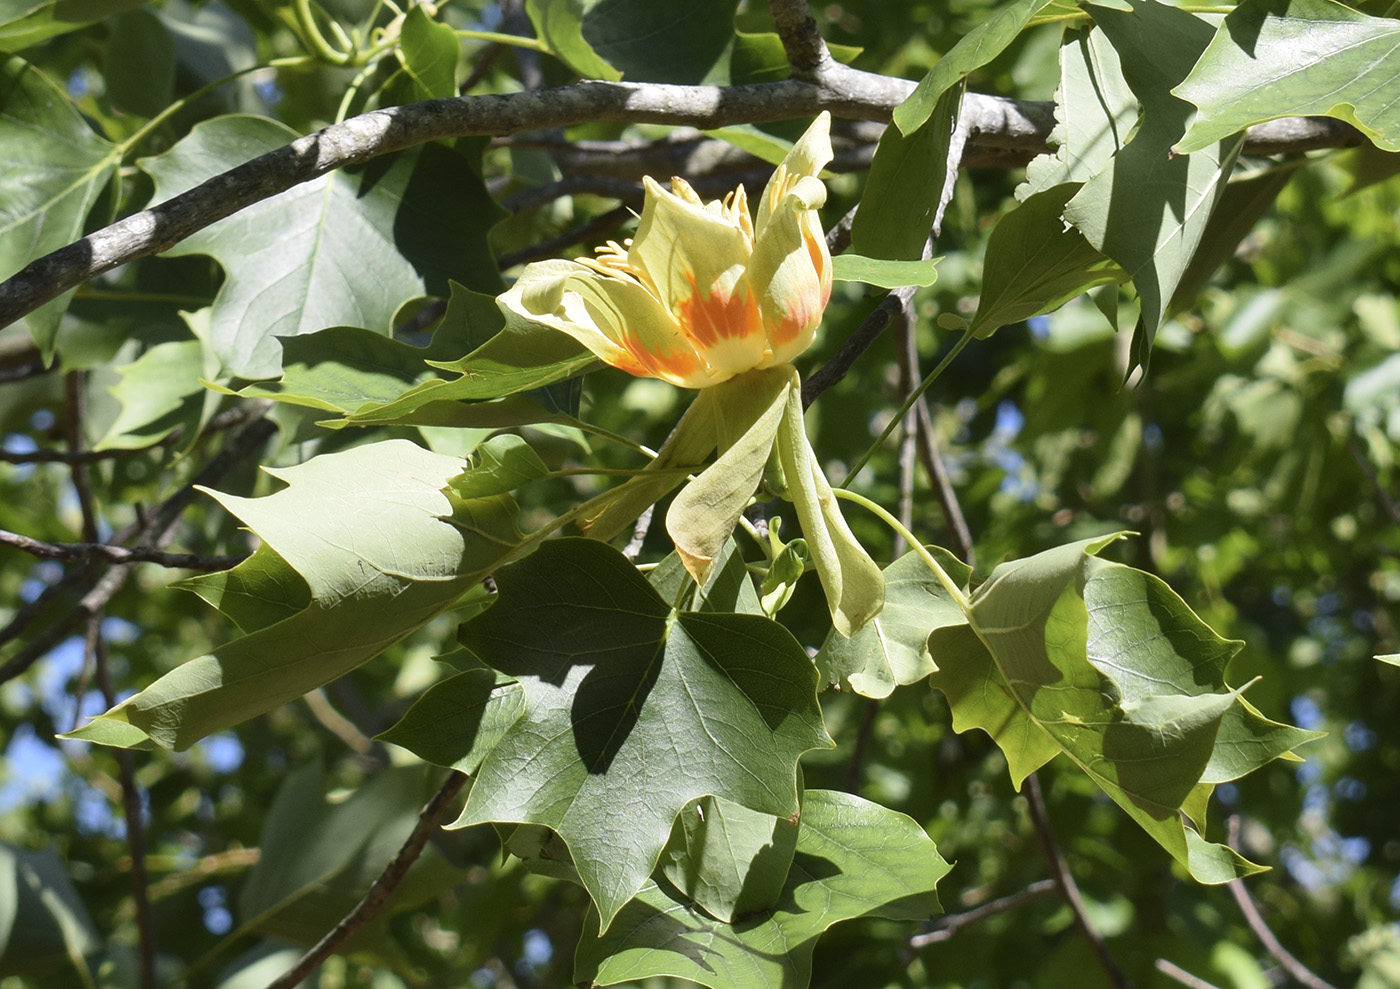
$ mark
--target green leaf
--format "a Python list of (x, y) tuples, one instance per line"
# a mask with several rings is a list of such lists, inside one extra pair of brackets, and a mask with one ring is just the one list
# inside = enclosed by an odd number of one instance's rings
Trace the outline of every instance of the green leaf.
[[(407, 301), (427, 295), (447, 295), (449, 277), (491, 292), (499, 284), (485, 235), (503, 214), (486, 192), (469, 157), (439, 145), (425, 145), (354, 170), (339, 170), (256, 204), (189, 237), (166, 253), (212, 255), (228, 275), (213, 306), (210, 345), (229, 375), (252, 379), (276, 377), (281, 370), (280, 338), (338, 326), (360, 326), (388, 337), (395, 314)], [(289, 143), (298, 135), (272, 120), (232, 114), (200, 123), (167, 153), (140, 163), (156, 182), (156, 200), (166, 200), (251, 157)]]
[[(221, 596), (235, 591), (229, 606), (256, 630), (173, 670), (92, 723), (115, 720), (135, 725), (159, 744), (183, 750), (203, 736), (264, 713), (358, 667), (441, 612), (522, 546), (513, 499), (504, 494), (468, 501), (454, 500), (443, 491), (463, 467), (460, 459), (433, 454), (402, 440), (390, 440), (321, 456), (299, 466), (268, 471), (290, 486), (262, 499), (210, 493), (245, 522), (286, 564), (272, 567), (266, 554), (256, 554), (221, 585), (201, 585), (201, 593)], [(305, 608), (269, 625), (281, 608), (276, 596), (293, 580), (288, 568), (304, 583), (311, 601)], [(71, 736), (101, 741), (91, 725), (79, 729)]]
[(463, 672), (433, 685), (417, 700), (394, 726), (378, 735), (375, 739), (401, 746), (427, 762), (470, 775), (475, 772), (488, 753), (524, 711), (524, 696), (519, 684), (502, 678), (489, 669), (476, 669)]
[(662, 873), (671, 884), (717, 920), (727, 923), (775, 907), (784, 889), (799, 833), (798, 821), (757, 812), (721, 798), (705, 797), (687, 806), (678, 817), (661, 863)]
[(406, 14), (402, 24), (396, 53), (404, 74), (413, 81), (412, 96), (402, 102), (410, 102), (436, 98), (448, 98), (457, 96), (456, 70), (460, 51), (460, 45), (451, 26), (434, 21), (423, 5), (414, 5)]
[(1146, 368), (1154, 337), (1168, 304), (1201, 239), (1241, 147), (1242, 137), (1208, 146), (1191, 155), (1174, 155), (1171, 148), (1184, 132), (1194, 108), (1171, 94), (1171, 88), (1184, 79), (1210, 40), (1211, 26), (1188, 12), (1150, 0), (1128, 0), (1131, 10), (1089, 5), (1091, 13), (1118, 53), (1126, 80), (1142, 103), (1143, 113), (1137, 132), (1100, 172), (1087, 181), (1065, 208), (1064, 219), (1077, 227), (1094, 247), (1118, 263), (1132, 279), (1142, 305), (1134, 341), (1135, 362)]
[(705, 79), (726, 55), (734, 36), (734, 15), (739, 0), (688, 0), (684, 3), (657, 3), (652, 0), (595, 0), (582, 16), (581, 35), (598, 57), (621, 72), (621, 79), (694, 85)]
[(7, 842), (0, 842), (0, 978), (31, 972), (50, 974), (71, 967), (64, 979), (81, 974), (82, 979), (67, 984), (92, 985), (84, 956), (97, 950), (103, 943), (61, 858), (51, 847), (35, 850), (20, 848)]
[[(832, 630), (815, 658), (824, 681), (841, 689), (844, 684), (865, 697), (882, 698), (889, 696), (895, 687), (915, 683), (931, 674), (936, 668), (927, 650), (927, 641), (933, 629), (951, 625), (965, 625), (967, 620), (957, 603), (952, 601), (919, 554), (911, 551), (885, 569), (885, 607), (875, 619), (848, 639)], [(957, 584), (965, 584), (971, 570), (946, 551), (935, 547), (930, 550)]]
[[(688, 609), (694, 611), (764, 615), (744, 559), (731, 539), (723, 548), (705, 584), (696, 588)], [(661, 560), (647, 575), (648, 581), (664, 601), (677, 601), (688, 586), (695, 586), (678, 553), (673, 552)]]
[(7, 0), (0, 8), (0, 52), (17, 52), (59, 35), (77, 30), (139, 5), (143, 0), (37, 0)]
[(888, 289), (909, 286), (927, 287), (933, 285), (937, 278), (936, 266), (943, 259), (939, 258), (914, 261), (894, 261), (871, 258), (849, 253), (833, 257), (833, 279), (840, 281), (856, 281)]
[(1054, 310), (1096, 285), (1125, 280), (1126, 274), (1090, 244), (1081, 232), (1066, 226), (1061, 217), (1067, 202), (1080, 188), (1074, 184), (1064, 184), (1033, 195), (999, 221), (991, 233), (984, 262), (982, 285), (977, 310), (969, 326), (980, 337), (990, 336), (997, 328)]
[[(422, 767), (392, 767), (381, 770), (342, 801), (331, 802), (326, 797), (327, 782), (319, 765), (313, 763), (294, 772), (282, 785), (264, 823), (258, 862), (243, 883), (238, 903), (242, 932), (255, 931), (303, 944), (313, 943), (354, 907), (407, 838), (429, 793)], [(429, 844), (411, 867), (382, 913), (355, 934), (352, 945), (362, 948), (387, 932), (388, 914), (407, 908), (459, 883), (465, 875)]]
[(547, 45), (552, 53), (582, 77), (612, 81), (621, 80), (622, 74), (597, 54), (582, 34), (583, 17), (589, 6), (588, 0), (527, 0), (526, 11), (540, 39)]
[(950, 698), (956, 731), (980, 726), (1005, 750), (1015, 784), (1059, 752), (1064, 752), (1200, 882), (1219, 883), (1259, 870), (1225, 846), (1210, 844), (1182, 821), (1182, 810), (1199, 817), (1209, 785), (1246, 774), (1315, 735), (1265, 720), (1224, 683), (1224, 666), (1240, 645), (1216, 636), (1160, 579), (1128, 567), (1099, 560), (1094, 556), (1118, 535), (1076, 543), (1002, 565), (972, 594), (968, 625), (935, 630), (928, 643), (939, 669), (931, 681)]
[(466, 472), (452, 479), (450, 486), (452, 492), (457, 498), (468, 500), (509, 493), (548, 474), (548, 469), (535, 452), (522, 438), (514, 435), (501, 435), (489, 439), (474, 451), (472, 465)]
[(251, 556), (232, 570), (216, 571), (188, 578), (179, 585), (198, 595), (236, 624), (241, 631), (249, 633), (292, 617), (309, 606), (311, 601), (310, 589), (304, 579), (279, 555), (265, 543), (260, 543)]
[(1388, 654), (1378, 655), (1374, 658), (1380, 662), (1395, 666), (1400, 666), (1400, 653), (1395, 654)]
[(174, 40), (159, 16), (143, 7), (125, 12), (115, 19), (103, 69), (108, 96), (115, 105), (128, 112), (148, 118), (154, 117), (173, 101), (176, 70), (176, 50)]
[(94, 449), (127, 449), (145, 446), (162, 439), (179, 427), (195, 434), (204, 416), (217, 406), (218, 396), (206, 390), (199, 380), (203, 370), (203, 346), (197, 339), (157, 344), (132, 363), (117, 368), (122, 380), (110, 389), (122, 404), (122, 411)]
[(834, 923), (861, 916), (877, 916), (897, 920), (926, 920), (940, 909), (934, 889), (950, 868), (921, 828), (910, 818), (850, 794), (812, 789), (804, 794), (801, 824), (787, 880), (776, 907), (732, 927), (695, 910), (668, 884), (648, 883), (599, 938), (598, 914), (590, 910), (576, 955), (574, 979), (583, 984), (607, 985), (670, 976), (717, 989), (804, 989), (810, 982), (815, 940)]
[(1057, 124), (1049, 139), (1057, 150), (1037, 156), (1027, 167), (1027, 180), (1016, 192), (1018, 200), (1065, 183), (1082, 183), (1096, 175), (1127, 142), (1139, 118), (1139, 101), (1124, 77), (1119, 57), (1100, 27), (1067, 30), (1059, 51), (1060, 83), (1056, 91)]
[[(68, 100), (62, 89), (35, 67), (16, 57), (0, 66), (0, 212), (0, 271), (8, 276), (38, 258), (81, 238), (90, 212), (110, 183), (117, 181), (114, 169), (118, 160), (116, 148), (98, 136)], [(24, 317), (25, 326), (46, 359), (52, 355), (60, 319), (73, 295), (70, 291)]]
[(1197, 106), (1200, 111), (1175, 148), (1179, 153), (1193, 153), (1259, 122), (1294, 115), (1326, 115), (1351, 123), (1385, 151), (1400, 151), (1400, 80), (1394, 68), (1395, 51), (1400, 42), (1400, 20), (1370, 16), (1331, 0), (1244, 0), (1227, 15), (1197, 64), (1173, 92)]
[(852, 224), (852, 250), (866, 257), (895, 260), (920, 260), (925, 244), (951, 197), (958, 162), (952, 160), (954, 150), (961, 156), (961, 148), (953, 149), (954, 131), (964, 91), (959, 86), (940, 95), (934, 114), (907, 134), (896, 127), (887, 127), (874, 155), (865, 191)]
[(1012, 0), (962, 37), (934, 66), (923, 78), (912, 93), (893, 113), (894, 123), (905, 136), (923, 126), (935, 111), (936, 104), (952, 87), (973, 71), (989, 63), (1006, 49), (1040, 10), (1052, 0)]
[(566, 334), (534, 323), (519, 321), (503, 326), (504, 319), (492, 298), (455, 287), (439, 333), (483, 342), (464, 357), (451, 361), (429, 360), (430, 365), (460, 375), (454, 380), (434, 378), (403, 391), (392, 399), (367, 402), (345, 418), (345, 423), (359, 425), (409, 421), (412, 414), (434, 403), (476, 402), (510, 396), (542, 387), (580, 373), (598, 364), (596, 356)]
[(535, 554), (498, 572), (499, 600), (486, 613), (463, 626), (458, 639), (491, 666), (521, 682), (526, 710), (487, 757), (456, 827), (489, 821), (546, 824), (561, 835), (605, 925), (643, 885), (668, 841), (675, 818), (689, 802), (709, 794), (767, 813), (787, 817), (797, 812), (796, 761), (804, 751), (830, 745), (815, 699), (816, 672), (798, 643), (778, 624), (755, 616), (687, 612), (676, 615), (621, 553), (595, 540), (563, 539), (544, 543)]

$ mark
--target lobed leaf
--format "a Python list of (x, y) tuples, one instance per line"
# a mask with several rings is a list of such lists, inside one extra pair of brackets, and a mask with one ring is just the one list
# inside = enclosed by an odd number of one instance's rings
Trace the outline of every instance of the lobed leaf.
[(1294, 115), (1326, 115), (1351, 123), (1383, 150), (1400, 152), (1400, 78), (1395, 69), (1396, 50), (1400, 45), (1400, 19), (1371, 16), (1332, 0), (1244, 0), (1227, 14), (1197, 63), (1172, 92), (1200, 108), (1191, 125), (1175, 146), (1177, 153), (1194, 153), (1259, 122)]
[(575, 980), (583, 984), (607, 985), (667, 976), (689, 980), (714, 989), (803, 989), (810, 983), (815, 940), (834, 923), (864, 915), (898, 920), (925, 920), (940, 910), (934, 887), (951, 868), (938, 854), (933, 843), (913, 819), (850, 794), (819, 790), (806, 791), (792, 863), (776, 906), (730, 926), (695, 909), (669, 882), (648, 882), (605, 932), (600, 932), (597, 913), (590, 910), (575, 958)]
[(1098, 560), (1095, 555), (1119, 535), (1059, 547), (1033, 557), (1000, 565), (972, 595), (966, 625), (936, 629), (928, 645), (939, 667), (931, 681), (950, 698), (956, 731), (980, 726), (1005, 750), (1015, 783), (1063, 751), (1200, 882), (1219, 883), (1259, 870), (1226, 847), (1209, 843), (1181, 820), (1184, 810), (1200, 828), (1209, 787), (1251, 771), (1317, 735), (1265, 720), (1224, 683), (1224, 666), (1239, 646), (1214, 634), (1160, 579), (1131, 568)]
[[(849, 638), (831, 630), (815, 659), (824, 680), (839, 689), (845, 684), (860, 695), (877, 699), (889, 696), (895, 687), (917, 683), (937, 669), (927, 650), (927, 641), (934, 628), (967, 623), (958, 603), (952, 601), (920, 555), (911, 551), (884, 569), (885, 605), (879, 615)], [(966, 583), (971, 570), (950, 554), (935, 547), (930, 550), (957, 584)]]
[(830, 745), (815, 698), (816, 674), (804, 651), (783, 627), (751, 615), (690, 612), (675, 614), (624, 556), (597, 540), (562, 539), (545, 543), (535, 554), (498, 572), (498, 603), (460, 629), (459, 640), (495, 669), (521, 682), (526, 709), (484, 761), (457, 827), (489, 821), (542, 824), (559, 832), (605, 926), (644, 885), (668, 840), (676, 817), (690, 801), (712, 794), (775, 816), (797, 813), (796, 763), (803, 751)]
[(1064, 219), (1078, 228), (1094, 248), (1116, 261), (1133, 280), (1142, 307), (1134, 341), (1135, 361), (1144, 368), (1149, 361), (1153, 339), (1172, 296), (1200, 242), (1241, 147), (1242, 136), (1204, 147), (1192, 155), (1173, 155), (1172, 148), (1184, 132), (1194, 109), (1170, 91), (1185, 78), (1208, 44), (1212, 33), (1209, 24), (1191, 13), (1150, 0), (1129, 0), (1128, 9), (1089, 5), (1088, 9), (1119, 55), (1125, 79), (1144, 107), (1137, 131), (1099, 173), (1088, 179), (1065, 208)]
[[(133, 725), (159, 744), (183, 750), (201, 737), (266, 712), (358, 667), (438, 614), (523, 546), (513, 500), (506, 493), (464, 501), (443, 491), (462, 468), (460, 459), (431, 453), (402, 440), (390, 440), (319, 457), (296, 467), (268, 471), (288, 483), (288, 488), (261, 499), (211, 493), (220, 503), (243, 519), (276, 555), (257, 553), (226, 578), (197, 585), (204, 596), (215, 599), (252, 632), (182, 665), (71, 735), (105, 743), (101, 726), (112, 721)], [(289, 615), (280, 595), (288, 589), (307, 606)]]

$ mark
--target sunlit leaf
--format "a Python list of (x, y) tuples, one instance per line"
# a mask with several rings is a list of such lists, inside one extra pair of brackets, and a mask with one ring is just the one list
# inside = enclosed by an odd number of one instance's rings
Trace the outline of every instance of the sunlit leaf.
[[(283, 567), (269, 567), (266, 557), (254, 556), (235, 571), (246, 576), (239, 593), (240, 611), (259, 628), (203, 656), (185, 663), (97, 719), (134, 724), (161, 745), (183, 749), (205, 735), (261, 714), (357, 667), (432, 618), (520, 548), (513, 499), (503, 494), (467, 501), (450, 499), (443, 489), (464, 467), (459, 459), (430, 453), (399, 439), (320, 456), (301, 466), (271, 471), (289, 487), (265, 498), (213, 495), (258, 534), (305, 583), (311, 600), (306, 608), (268, 625), (277, 612), (247, 605), (250, 587), (271, 594), (290, 578)], [(94, 738), (96, 729), (83, 727), (73, 737)]]
[[(62, 90), (38, 69), (17, 57), (0, 64), (0, 271), (7, 277), (28, 263), (81, 237), (90, 212), (114, 176), (117, 159), (116, 148), (98, 136), (68, 100)], [(31, 336), (46, 356), (53, 352), (59, 320), (72, 296), (69, 292), (24, 317)]]
[(677, 819), (671, 841), (661, 859), (662, 873), (672, 885), (717, 920), (730, 923), (776, 906), (785, 886), (800, 827), (797, 821), (758, 812), (721, 798), (705, 797), (686, 807)]
[(1193, 153), (1259, 122), (1287, 116), (1320, 115), (1335, 117), (1355, 126), (1386, 151), (1400, 151), (1400, 80), (1393, 61), (1400, 42), (1400, 20), (1370, 16), (1333, 0), (1244, 0), (1228, 14), (1197, 64), (1173, 92), (1201, 110), (1175, 148), (1180, 153)]
[[(878, 616), (848, 639), (832, 630), (815, 658), (824, 680), (842, 690), (847, 687), (864, 696), (881, 699), (890, 695), (896, 687), (915, 683), (931, 674), (936, 668), (925, 647), (930, 633), (937, 627), (966, 624), (966, 618), (918, 553), (910, 552), (885, 569), (885, 606)], [(971, 571), (945, 551), (935, 548), (931, 551), (956, 583), (965, 583)]]
[(518, 684), (485, 669), (474, 669), (457, 674), (432, 686), (417, 700), (397, 723), (375, 738), (405, 748), (427, 762), (469, 774), (475, 773), (481, 762), (523, 711), (524, 703), (523, 692)]
[(641, 889), (667, 842), (676, 816), (688, 803), (705, 795), (721, 796), (764, 813), (787, 816), (797, 813), (796, 760), (806, 750), (829, 745), (815, 700), (816, 671), (789, 632), (767, 619), (746, 615), (688, 612), (676, 615), (618, 551), (594, 540), (546, 541), (535, 554), (498, 572), (499, 600), (486, 613), (463, 626), (458, 639), (487, 663), (522, 683), (526, 711), (485, 759), (457, 827), (487, 821), (543, 824), (557, 831), (567, 844), (581, 879), (606, 923)]
[(941, 258), (915, 261), (891, 261), (851, 254), (843, 254), (833, 258), (833, 279), (845, 281), (856, 281), (885, 288), (894, 288), (914, 285), (927, 288), (937, 280), (936, 267)]
[(971, 596), (968, 625), (935, 629), (928, 645), (939, 668), (931, 682), (949, 696), (957, 731), (980, 726), (1001, 744), (1016, 782), (1062, 751), (1202, 883), (1219, 883), (1259, 870), (1226, 846), (1211, 844), (1182, 822), (1182, 809), (1199, 815), (1200, 788), (1253, 770), (1317, 735), (1265, 720), (1224, 683), (1224, 667), (1239, 645), (1216, 636), (1160, 579), (1128, 567), (1099, 560), (1095, 555), (1117, 536), (1075, 543), (1002, 565)]
[(940, 910), (934, 887), (950, 869), (921, 828), (910, 818), (850, 794), (812, 789), (804, 793), (801, 824), (788, 877), (777, 906), (730, 927), (692, 907), (670, 884), (647, 883), (599, 939), (597, 912), (590, 911), (575, 959), (575, 980), (602, 986), (671, 975), (717, 989), (741, 986), (757, 989), (805, 989), (812, 975), (812, 954), (817, 938), (835, 922), (868, 915), (898, 920), (926, 920)]
[[(228, 375), (252, 379), (277, 377), (283, 364), (277, 339), (338, 326), (360, 326), (388, 336), (395, 313), (408, 301), (426, 295), (447, 295), (449, 277), (491, 291), (496, 277), (485, 238), (491, 224), (502, 215), (485, 191), (467, 156), (437, 145), (426, 145), (356, 170), (339, 170), (256, 204), (183, 240), (169, 254), (210, 254), (224, 267), (227, 277), (213, 307), (210, 343)], [(141, 162), (156, 182), (156, 199), (165, 200), (259, 154), (279, 148), (298, 136), (280, 124), (263, 118), (233, 115), (202, 122), (165, 154)]]
[(1119, 264), (1132, 279), (1142, 306), (1134, 341), (1135, 362), (1145, 367), (1149, 361), (1153, 339), (1176, 287), (1196, 251), (1240, 149), (1242, 136), (1202, 147), (1195, 155), (1173, 155), (1172, 148), (1183, 134), (1194, 109), (1170, 92), (1185, 77), (1210, 42), (1211, 26), (1193, 14), (1150, 0), (1133, 0), (1128, 11), (1091, 5), (1088, 9), (1119, 55), (1124, 76), (1144, 108), (1136, 133), (1098, 174), (1087, 180), (1065, 209), (1065, 219), (1077, 227), (1094, 247)]

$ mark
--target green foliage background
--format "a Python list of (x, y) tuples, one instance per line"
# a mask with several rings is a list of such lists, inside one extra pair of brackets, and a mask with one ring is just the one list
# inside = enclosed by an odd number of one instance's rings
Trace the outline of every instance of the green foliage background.
[[(981, 662), (950, 599), (873, 515), (846, 504), (851, 528), (890, 574), (889, 634), (877, 662), (828, 641), (830, 617), (812, 574), (772, 624), (743, 575), (764, 556), (747, 536), (668, 639), (656, 630), (681, 592), (681, 573), (664, 562), (646, 580), (596, 543), (538, 542), (618, 480), (561, 468), (637, 469), (645, 459), (607, 434), (659, 449), (689, 396), (597, 365), (568, 342), (497, 336), (498, 262), (618, 206), (604, 188), (529, 200), (563, 173), (546, 148), (471, 138), (423, 146), (325, 177), (90, 283), (0, 333), (0, 371), (51, 359), (52, 371), (8, 375), (0, 389), (0, 430), (15, 462), (0, 469), (0, 528), (57, 544), (106, 538), (191, 481), (228, 435), (220, 415), (264, 409), (278, 431), (184, 510), (174, 544), (193, 553), (254, 553), (238, 570), (195, 577), (142, 564), (109, 603), (102, 626), (118, 701), (175, 670), (238, 669), (242, 685), (179, 681), (85, 730), (99, 744), (55, 739), (107, 708), (75, 627), (0, 691), (0, 988), (141, 984), (116, 745), (161, 742), (132, 752), (143, 803), (160, 984), (264, 986), (346, 913), (401, 843), (446, 766), (508, 783), (471, 795), (456, 829), (440, 831), (387, 910), (311, 980), (319, 986), (647, 984), (984, 987), (1109, 984), (1061, 898), (1045, 895), (928, 944), (910, 943), (924, 922), (1014, 893), (1048, 874), (1018, 777), (1045, 760), (964, 728), (949, 675)], [(1059, 134), (1065, 151), (1021, 169), (962, 170), (937, 237), (938, 280), (914, 294), (912, 335), (924, 372), (955, 344), (957, 316), (978, 334), (929, 391), (937, 439), (976, 545), (973, 576), (937, 556), (966, 590), (1001, 564), (1086, 540), (1117, 574), (1127, 563), (1164, 583), (1221, 637), (1243, 643), (1215, 657), (1258, 717), (1328, 734), (1213, 790), (1205, 832), (1216, 843), (1238, 814), (1242, 854), (1272, 870), (1247, 881), (1271, 928), (1301, 962), (1335, 985), (1400, 986), (1399, 671), (1372, 658), (1400, 651), (1400, 189), (1392, 43), (1400, 24), (1383, 5), (1245, 0), (1223, 19), (1166, 5), (847, 1), (814, 11), (835, 54), (866, 70), (925, 82), (881, 141), (874, 168), (829, 177), (828, 228), (859, 203), (855, 246), (869, 256), (916, 258), (925, 232), (896, 229), (941, 183), (939, 154), (964, 76), (974, 91), (1098, 108)], [(781, 79), (786, 67), (764, 2), (527, 2), (538, 44), (498, 51), (499, 7), (470, 0), (404, 12), (358, 0), (326, 3), (299, 21), (299, 4), (29, 1), (0, 9), (0, 274), (337, 118), (418, 100), (596, 78), (722, 84)], [(702, 652), (733, 672), (711, 712), (766, 694), (744, 672), (785, 670), (783, 744), (761, 758), (784, 792), (725, 791), (725, 774), (636, 800), (616, 789), (632, 750), (597, 794), (592, 772), (561, 784), (599, 803), (584, 823), (505, 800), (562, 783), (529, 777), (531, 734), (570, 712), (546, 641), (535, 663), (491, 651), (511, 630), (575, 626), (601, 596), (638, 619), (625, 650), (666, 642), (653, 713), (670, 726)], [(1052, 820), (1095, 927), (1137, 985), (1178, 985), (1153, 966), (1162, 957), (1222, 988), (1284, 984), (1225, 887), (1201, 885), (1068, 758), (1040, 769)], [(902, 401), (899, 332), (889, 331), (806, 414), (812, 445), (834, 483), (862, 456)], [(0, 620), (28, 622), (0, 650), (7, 663), (73, 608), (78, 567), (0, 547)], [(1365, 138), (1357, 148), (1268, 157), (1239, 156), (1238, 131), (1273, 112), (1279, 104), (1349, 120)], [(1152, 187), (1126, 195), (1106, 165), (1122, 146), (1200, 193), (1165, 243), (1143, 234), (1177, 204)], [(803, 376), (825, 363), (883, 294), (839, 281)], [(688, 918), (677, 944), (731, 943), (715, 963), (648, 968), (646, 925), (671, 910)], [(715, 859), (697, 818), (793, 857), (773, 876)], [(84, 446), (125, 454), (92, 465), (93, 534), (67, 464), (23, 459), (64, 445), (75, 420)], [(900, 449), (891, 440), (852, 485), (893, 512), (900, 503)], [(908, 524), (923, 543), (950, 545), (949, 523), (925, 475), (916, 471)], [(1361, 40), (1304, 74), (1293, 64), (1299, 30), (1324, 23)], [(659, 125), (584, 124), (547, 137), (575, 141), (661, 137)], [(584, 561), (599, 583), (546, 598), (538, 587)], [(730, 135), (745, 148), (796, 138), (805, 119)], [(521, 556), (489, 611), (482, 578)], [(653, 563), (671, 549), (658, 523), (641, 551)], [(1227, 38), (1254, 32), (1254, 60), (1243, 66)], [(755, 716), (725, 726), (745, 739), (774, 728)], [(596, 853), (611, 837), (642, 863)], [(784, 832), (801, 791), (804, 825)]]

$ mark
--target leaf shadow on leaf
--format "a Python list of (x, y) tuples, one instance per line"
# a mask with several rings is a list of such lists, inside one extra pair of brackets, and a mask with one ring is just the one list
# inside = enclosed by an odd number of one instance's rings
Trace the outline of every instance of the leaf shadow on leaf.
[[(647, 656), (637, 651), (625, 654), (608, 666), (593, 665), (578, 686), (571, 709), (574, 738), (581, 760), (591, 774), (605, 774), (635, 726), (640, 712), (657, 681), (664, 651), (659, 649)], [(616, 703), (618, 679), (632, 684), (629, 698), (619, 711)], [(608, 731), (594, 732), (587, 728), (597, 718), (608, 723)]]

